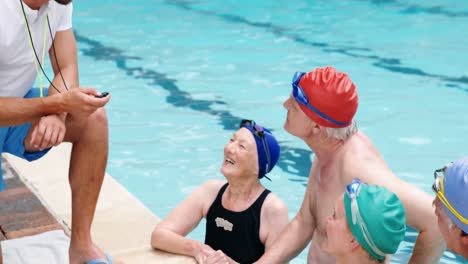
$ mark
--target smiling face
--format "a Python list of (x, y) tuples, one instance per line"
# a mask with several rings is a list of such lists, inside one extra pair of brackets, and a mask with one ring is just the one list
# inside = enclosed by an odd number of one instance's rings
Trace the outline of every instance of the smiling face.
[(328, 253), (335, 256), (340, 256), (352, 251), (353, 245), (353, 241), (355, 244), (355, 240), (348, 226), (345, 211), (343, 194), (335, 201), (334, 211), (332, 215), (327, 218), (326, 229), (326, 237), (324, 242), (322, 245), (323, 250)]
[(227, 178), (249, 177), (253, 175), (258, 176), (258, 160), (256, 143), (253, 135), (247, 128), (240, 128), (230, 139), (224, 148), (224, 159), (221, 168), (221, 173)]

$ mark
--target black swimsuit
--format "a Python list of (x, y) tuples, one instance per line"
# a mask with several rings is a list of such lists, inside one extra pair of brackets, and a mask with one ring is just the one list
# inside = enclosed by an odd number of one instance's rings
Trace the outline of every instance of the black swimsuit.
[(220, 190), (215, 200), (209, 209), (207, 214), (205, 243), (215, 250), (222, 250), (227, 256), (240, 263), (252, 263), (256, 261), (263, 255), (265, 248), (259, 237), (260, 227), (260, 220), (261, 208), (265, 199), (270, 192), (269, 190), (265, 189), (255, 202), (247, 209), (241, 212), (235, 212), (225, 209), (222, 205), (222, 196), (228, 186), (227, 182)]

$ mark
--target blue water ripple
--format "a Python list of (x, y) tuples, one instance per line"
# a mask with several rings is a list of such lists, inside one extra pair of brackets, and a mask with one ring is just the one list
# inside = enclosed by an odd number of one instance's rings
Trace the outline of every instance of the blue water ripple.
[[(212, 100), (214, 101), (194, 99), (191, 94), (180, 89), (176, 84), (177, 80), (167, 77), (166, 74), (142, 67), (127, 67), (127, 60), (141, 60), (141, 57), (125, 55), (123, 50), (114, 47), (106, 46), (97, 41), (82, 35), (75, 31), (75, 35), (77, 42), (85, 45), (80, 45), (79, 48), (83, 55), (91, 57), (97, 61), (114, 61), (118, 69), (122, 70), (129, 76), (139, 79), (149, 80), (150, 84), (160, 87), (169, 92), (165, 102), (176, 107), (182, 107), (209, 114), (216, 117), (224, 130), (233, 131), (238, 130), (238, 124), (243, 118), (235, 116), (230, 112), (226, 110), (218, 110), (212, 109), (212, 105), (227, 105), (229, 104), (221, 100)], [(297, 148), (285, 145), (284, 142), (279, 142), (282, 150), (277, 166), (283, 170), (300, 177), (308, 177), (312, 162), (311, 159), (311, 151), (305, 149)], [(288, 169), (293, 166), (294, 170)]]

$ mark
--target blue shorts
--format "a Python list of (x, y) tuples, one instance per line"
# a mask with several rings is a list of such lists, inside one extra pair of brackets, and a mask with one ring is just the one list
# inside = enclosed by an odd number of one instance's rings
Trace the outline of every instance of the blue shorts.
[[(31, 123), (27, 123), (22, 125), (17, 126), (5, 127), (0, 127), (0, 149), (2, 153), (5, 152), (10, 153), (16, 156), (24, 159), (30, 161), (36, 160), (40, 158), (46, 154), (51, 148), (41, 151), (33, 152), (25, 152), (24, 141), (26, 136), (31, 126)], [(40, 97), (39, 89), (33, 87), (24, 98), (29, 98)], [(1, 167), (1, 160), (0, 163), (0, 192), (5, 188), (5, 184), (3, 178)], [(44, 89), (44, 94), (47, 94), (47, 89)]]

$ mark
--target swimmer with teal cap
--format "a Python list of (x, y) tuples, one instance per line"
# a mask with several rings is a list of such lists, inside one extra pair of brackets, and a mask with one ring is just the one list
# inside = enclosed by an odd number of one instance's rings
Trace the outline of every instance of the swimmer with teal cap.
[(401, 202), (397, 196), (386, 188), (375, 185), (368, 185), (362, 182), (358, 179), (354, 179), (351, 183), (347, 185), (345, 193), (336, 200), (333, 214), (328, 218), (326, 226), (326, 239), (323, 245), (323, 249), (328, 253), (334, 256), (337, 264), (344, 263), (357, 263), (361, 264), (370, 263), (384, 263), (387, 255), (392, 254), (396, 252), (400, 243), (404, 239), (406, 228), (406, 217), (404, 208)]

